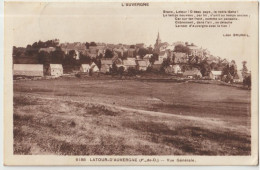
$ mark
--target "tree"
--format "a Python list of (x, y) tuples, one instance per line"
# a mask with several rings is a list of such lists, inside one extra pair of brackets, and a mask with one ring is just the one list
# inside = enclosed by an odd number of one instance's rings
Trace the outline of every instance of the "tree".
[(224, 77), (226, 78), (222, 80), (228, 83), (230, 82), (232, 83), (234, 78), (237, 74), (237, 69), (235, 63), (235, 62), (233, 59), (231, 62), (231, 65), (228, 65), (228, 64), (223, 68), (222, 73), (222, 77), (226, 76)]
[(209, 64), (205, 61), (204, 61), (202, 62), (201, 62), (200, 66), (200, 70), (203, 77), (206, 76), (208, 76), (211, 70), (211, 68)]
[(127, 71), (129, 76), (135, 76), (137, 73), (136, 69), (132, 67), (129, 67)]
[(65, 59), (65, 54), (61, 49), (60, 47), (57, 47), (55, 51), (51, 52), (51, 63), (56, 64), (62, 64), (64, 57)]
[(157, 53), (153, 53), (153, 54), (149, 60), (149, 62), (153, 65), (156, 60), (158, 60), (159, 56)]
[(236, 75), (237, 75), (237, 69), (235, 65), (231, 65), (229, 72), (233, 77)]
[(210, 64), (211, 70), (219, 70), (219, 65), (217, 63), (213, 62)]
[(98, 58), (94, 58), (93, 61), (95, 63), (100, 70), (101, 68), (101, 59)]
[(117, 74), (118, 70), (118, 68), (116, 64), (114, 62), (112, 65), (112, 68), (110, 68), (110, 73), (113, 74)]
[(90, 42), (89, 46), (96, 46), (98, 45), (94, 42)]
[(103, 57), (108, 58), (112, 58), (113, 57), (113, 53), (112, 50), (108, 49), (106, 49), (105, 54), (105, 56)]
[(124, 50), (123, 55), (121, 59), (123, 60), (127, 59), (128, 53), (129, 52), (125, 51)]
[(38, 60), (39, 64), (47, 65), (51, 63), (51, 57), (50, 53), (43, 51), (41, 51), (38, 55)]
[(229, 73), (229, 65), (227, 65), (223, 68), (222, 72), (222, 75), (228, 75)]
[(188, 54), (190, 54), (190, 49), (186, 46), (179, 44), (180, 45), (176, 45), (174, 49), (174, 52), (180, 52)]
[(247, 76), (243, 81), (243, 85), (248, 86), (249, 89), (251, 86), (251, 75)]
[(85, 43), (86, 49), (89, 49), (90, 44), (87, 42)]
[(130, 48), (135, 49), (135, 45), (130, 45)]
[(123, 73), (124, 73), (124, 69), (126, 69), (122, 66), (121, 65), (118, 69), (118, 72), (121, 77), (122, 77)]
[(81, 64), (89, 64), (91, 62), (91, 58), (89, 56), (82, 53), (80, 53), (80, 55), (79, 60)]
[(170, 59), (168, 58), (166, 59), (164, 59), (163, 63), (162, 61), (161, 71), (164, 72), (165, 68), (167, 68), (171, 63), (170, 64)]
[(145, 48), (141, 48), (139, 49), (137, 54), (142, 58), (147, 54), (150, 52)]
[(229, 68), (229, 73), (232, 75), (230, 76), (234, 76), (233, 77), (237, 75), (237, 68), (236, 63), (233, 59), (231, 62), (231, 66)]
[(76, 54), (75, 50), (73, 50), (69, 51), (70, 52), (66, 55), (65, 56), (65, 57), (63, 61), (63, 64), (66, 65), (74, 66), (77, 65), (77, 62), (75, 58)]
[(248, 73), (248, 69), (246, 65), (247, 63), (248, 62), (244, 61), (242, 63), (243, 66), (242, 71), (242, 75), (243, 79), (247, 77), (246, 76)]

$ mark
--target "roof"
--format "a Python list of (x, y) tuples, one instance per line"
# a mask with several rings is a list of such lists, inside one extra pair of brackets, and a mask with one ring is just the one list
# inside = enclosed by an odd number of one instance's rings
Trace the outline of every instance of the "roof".
[(159, 56), (164, 56), (166, 53), (166, 51), (160, 51)]
[(173, 53), (175, 57), (174, 60), (176, 63), (182, 63), (187, 62), (187, 54), (185, 53), (179, 52), (175, 52)]
[(40, 47), (39, 52), (44, 51), (49, 53), (56, 50), (57, 49), (53, 47), (49, 47), (47, 48), (41, 48)]
[(89, 53), (89, 55), (88, 53), (89, 57), (94, 58), (98, 55), (96, 54)]
[(97, 54), (98, 50), (97, 48), (90, 48), (89, 51), (89, 53), (93, 54)]
[(91, 66), (88, 64), (81, 64), (81, 67), (85, 68), (89, 68)]
[(147, 67), (148, 65), (148, 63), (147, 62), (143, 60), (138, 60), (140, 61), (137, 61), (139, 66), (143, 67)]
[(133, 48), (129, 48), (128, 51), (132, 51), (132, 52), (136, 50)]
[(136, 64), (137, 63), (133, 60), (123, 60), (123, 64), (127, 66), (135, 66)]
[(186, 71), (182, 74), (185, 76), (189, 76), (201, 74), (199, 70), (188, 70), (190, 71)]
[(178, 52), (177, 52), (172, 53), (176, 56), (174, 57), (186, 57), (186, 53)]
[(104, 65), (112, 65), (113, 64), (112, 59), (101, 59), (101, 64)]
[(41, 64), (14, 64), (13, 70), (14, 69), (16, 71), (43, 71), (43, 65)]
[(62, 64), (50, 64), (50, 68), (53, 69), (63, 69)]
[(152, 57), (154, 55), (152, 54), (147, 54), (142, 58), (147, 59), (148, 59)]
[(156, 60), (154, 63), (154, 65), (162, 64), (163, 61), (161, 60)]
[(214, 75), (220, 75), (218, 76), (222, 75), (222, 71), (212, 71), (210, 72)]

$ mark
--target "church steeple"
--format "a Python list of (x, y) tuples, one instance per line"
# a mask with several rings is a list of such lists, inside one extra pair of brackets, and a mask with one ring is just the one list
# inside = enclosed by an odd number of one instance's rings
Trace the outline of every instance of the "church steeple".
[(155, 45), (154, 46), (155, 49), (157, 49), (161, 43), (161, 41), (159, 31), (158, 32), (158, 33)]
[(160, 35), (159, 34), (159, 30), (158, 33), (156, 41), (156, 43), (158, 46), (161, 42)]

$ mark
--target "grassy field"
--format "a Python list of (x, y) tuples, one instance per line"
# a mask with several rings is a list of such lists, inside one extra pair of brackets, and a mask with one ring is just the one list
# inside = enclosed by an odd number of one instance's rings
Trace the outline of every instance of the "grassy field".
[(67, 155), (250, 155), (251, 151), (250, 108), (250, 91), (238, 88), (211, 84), (152, 82), (144, 82), (133, 80), (108, 80), (66, 79), (60, 79), (29, 81), (14, 81), (14, 154), (44, 154)]

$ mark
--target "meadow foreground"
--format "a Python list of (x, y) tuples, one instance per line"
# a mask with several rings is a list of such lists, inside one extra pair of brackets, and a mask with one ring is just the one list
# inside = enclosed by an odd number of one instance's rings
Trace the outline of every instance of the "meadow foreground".
[(152, 82), (144, 82), (133, 80), (89, 80), (75, 79), (60, 79), (29, 81), (14, 81), (14, 154), (23, 154), (76, 155), (251, 155), (251, 141), (250, 91), (237, 88), (211, 84)]

